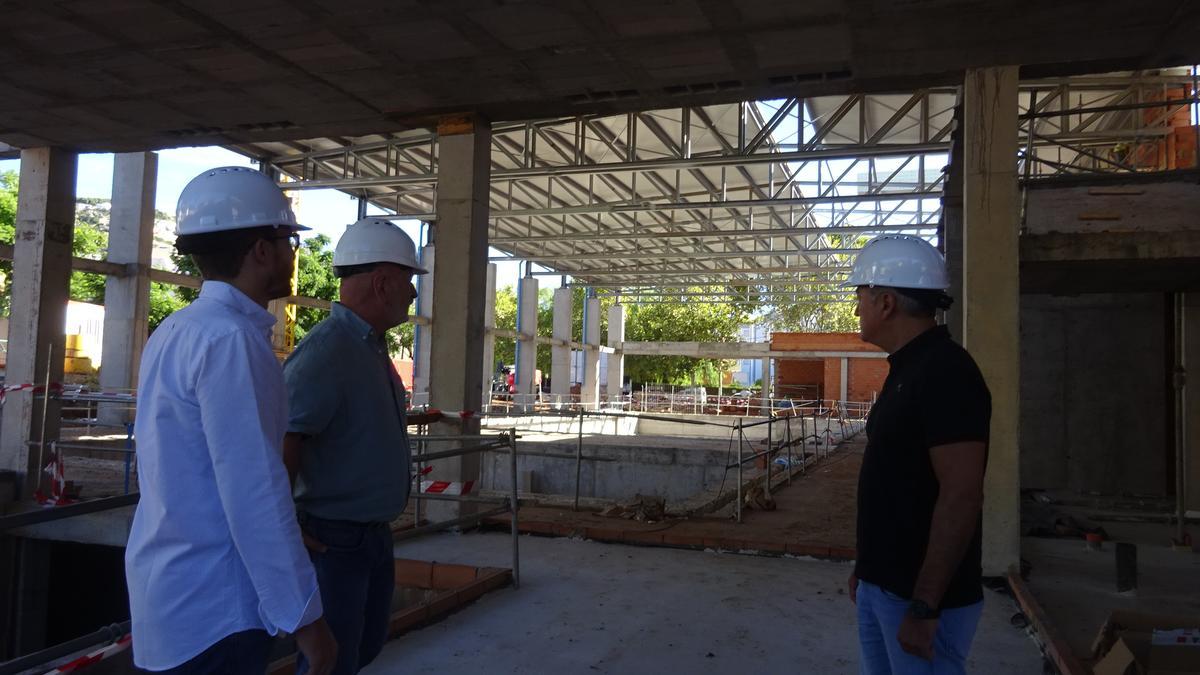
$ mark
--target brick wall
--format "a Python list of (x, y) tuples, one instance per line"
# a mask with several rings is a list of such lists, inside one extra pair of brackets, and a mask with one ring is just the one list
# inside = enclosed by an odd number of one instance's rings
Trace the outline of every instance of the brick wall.
[[(832, 357), (821, 359), (777, 359), (775, 388), (784, 396), (800, 397), (788, 391), (789, 385), (819, 385), (821, 398), (835, 400), (841, 397), (841, 357)], [(771, 350), (779, 351), (882, 352), (879, 348), (862, 341), (857, 333), (771, 333)], [(888, 373), (888, 363), (886, 359), (872, 357), (868, 358), (850, 358), (848, 364), (847, 398), (852, 401), (871, 401), (877, 396)]]
[(825, 374), (824, 399), (835, 400), (840, 399), (841, 385), (841, 358), (824, 358), (825, 368)]
[(820, 394), (824, 381), (824, 361), (816, 359), (776, 359), (775, 364), (775, 390), (780, 397), (803, 398), (817, 398)]
[(873, 358), (862, 358), (858, 359), (851, 359), (849, 365), (849, 375), (848, 398), (852, 401), (872, 401), (877, 397), (887, 376), (890, 367), (887, 359)]
[(780, 332), (771, 334), (771, 349), (777, 351), (868, 351), (879, 352), (878, 348), (862, 341), (857, 333), (800, 333)]

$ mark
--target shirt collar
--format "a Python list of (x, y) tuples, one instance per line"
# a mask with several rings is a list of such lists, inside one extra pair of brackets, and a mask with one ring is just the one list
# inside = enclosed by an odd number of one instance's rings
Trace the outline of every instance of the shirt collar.
[(269, 331), (276, 322), (276, 317), (251, 299), (239, 289), (232, 285), (221, 281), (206, 280), (202, 284), (199, 297), (217, 302), (227, 306), (245, 316), (257, 327)]
[(893, 366), (901, 365), (923, 351), (930, 345), (942, 340), (951, 340), (948, 327), (944, 325), (937, 325), (915, 337), (895, 352), (888, 356), (889, 363)]
[(351, 331), (354, 335), (362, 337), (364, 339), (376, 339), (380, 338), (369, 324), (352, 310), (340, 303), (336, 301), (332, 303), (331, 314), (332, 318)]

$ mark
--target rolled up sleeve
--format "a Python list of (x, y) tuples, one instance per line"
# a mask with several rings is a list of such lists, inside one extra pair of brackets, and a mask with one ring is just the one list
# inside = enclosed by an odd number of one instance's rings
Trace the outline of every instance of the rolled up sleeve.
[(287, 391), (288, 405), (288, 417), (287, 432), (313, 436), (325, 430), (335, 415), (339, 404), (339, 369), (336, 363), (323, 362), (315, 356), (320, 350), (315, 345), (302, 343), (284, 364), (284, 379)]

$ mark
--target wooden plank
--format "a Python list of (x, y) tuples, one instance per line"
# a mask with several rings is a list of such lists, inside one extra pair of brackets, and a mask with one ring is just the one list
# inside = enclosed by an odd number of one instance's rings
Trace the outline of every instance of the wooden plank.
[(1042, 639), (1046, 655), (1056, 666), (1062, 675), (1090, 675), (1091, 671), (1083, 665), (1042, 608), (1023, 579), (1015, 571), (1010, 570), (1007, 576), (1013, 594), (1025, 615), (1032, 623)]

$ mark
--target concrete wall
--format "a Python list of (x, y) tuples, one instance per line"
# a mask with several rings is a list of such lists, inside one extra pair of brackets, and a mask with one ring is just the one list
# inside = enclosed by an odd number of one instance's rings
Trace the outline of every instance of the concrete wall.
[[(622, 500), (631, 499), (637, 494), (659, 496), (671, 502), (689, 499), (701, 492), (718, 489), (724, 477), (726, 490), (736, 489), (736, 471), (731, 469), (727, 476), (725, 466), (736, 457), (736, 446), (727, 447), (706, 440), (700, 447), (688, 437), (677, 435), (661, 437), (642, 445), (606, 441), (605, 436), (592, 433), (585, 424), (584, 459), (580, 466), (580, 493), (582, 497)], [(543, 494), (574, 495), (577, 441), (569, 436), (553, 439), (537, 438), (537, 432), (532, 432), (525, 442), (518, 441), (518, 469), (520, 473), (532, 472), (532, 492)], [(510, 487), (509, 456), (505, 453), (488, 452), (483, 454), (481, 480), (482, 489), (507, 491)], [(837, 420), (819, 419), (817, 428), (823, 444), (831, 438), (836, 445), (843, 435)], [(746, 430), (746, 435), (760, 451), (766, 434), (766, 424)], [(729, 430), (716, 427), (689, 427), (695, 429), (711, 428), (729, 438)], [(650, 424), (652, 420), (639, 420), (638, 435), (643, 435), (642, 427)], [(811, 417), (805, 422), (807, 434), (813, 434)], [(793, 422), (793, 434), (800, 434), (800, 421)], [(806, 447), (810, 453), (814, 447), (810, 440)], [(786, 433), (777, 424), (776, 433)]]
[(1024, 294), (1021, 298), (1021, 486), (1029, 488), (1067, 488), (1075, 491), (1164, 495), (1167, 489), (1166, 456), (1169, 438), (1166, 432), (1167, 396), (1165, 368), (1165, 302), (1162, 294), (1095, 294), (1070, 297)]

